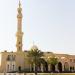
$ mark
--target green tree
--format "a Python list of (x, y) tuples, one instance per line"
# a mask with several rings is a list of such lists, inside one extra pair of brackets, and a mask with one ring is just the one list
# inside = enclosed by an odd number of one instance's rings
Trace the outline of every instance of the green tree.
[(55, 71), (55, 67), (58, 62), (58, 59), (56, 57), (52, 57), (48, 59), (48, 62), (51, 66), (51, 71), (54, 72)]
[[(31, 65), (31, 63), (35, 64), (35, 75), (37, 75), (37, 67), (40, 62), (41, 62), (41, 58), (43, 55), (43, 51), (42, 53), (39, 49), (38, 51), (38, 48), (33, 48), (29, 51), (28, 52), (28, 57), (31, 59), (29, 60)], [(31, 60), (31, 61), (30, 62), (30, 60)]]

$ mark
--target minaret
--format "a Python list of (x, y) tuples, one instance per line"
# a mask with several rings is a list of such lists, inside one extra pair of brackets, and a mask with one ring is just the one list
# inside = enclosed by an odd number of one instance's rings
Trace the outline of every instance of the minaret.
[(17, 49), (17, 52), (22, 51), (22, 39), (23, 35), (22, 28), (22, 19), (23, 15), (22, 17), (22, 11), (21, 4), (20, 0), (19, 1), (19, 6), (17, 10), (18, 11), (17, 18), (18, 22), (17, 23), (17, 31), (16, 35), (17, 39), (16, 45)]

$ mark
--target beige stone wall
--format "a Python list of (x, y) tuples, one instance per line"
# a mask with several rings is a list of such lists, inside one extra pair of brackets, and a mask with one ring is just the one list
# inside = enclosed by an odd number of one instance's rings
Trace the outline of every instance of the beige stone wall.
[[(1, 55), (2, 55), (1, 62), (1, 67), (0, 72), (2, 72), (6, 71), (6, 67), (8, 63), (7, 59), (8, 55), (15, 55), (15, 61), (16, 67), (16, 71), (18, 71), (18, 67), (20, 66), (22, 71), (23, 70), (26, 68), (29, 68), (30, 66), (27, 60), (28, 58), (27, 57), (27, 53), (25, 52), (2, 52)], [(10, 61), (9, 62), (10, 64)]]
[[(28, 69), (30, 68), (30, 65), (28, 61), (27, 52), (21, 52), (23, 51), (19, 52), (4, 52), (0, 53), (1, 55), (1, 61), (0, 72), (5, 72), (6, 70), (6, 66), (8, 62), (7, 63), (7, 59), (8, 55), (15, 55), (15, 61), (14, 61), (16, 65), (16, 71), (18, 71), (18, 67), (21, 66), (21, 70)], [(58, 58), (58, 61), (62, 63), (63, 69), (64, 71), (64, 65), (66, 61), (69, 65), (69, 69), (71, 65), (71, 68), (73, 65), (75, 69), (75, 55), (59, 54), (54, 54), (50, 52), (49, 54), (49, 52), (45, 52), (44, 55), (44, 59), (46, 60), (50, 57), (54, 56)]]

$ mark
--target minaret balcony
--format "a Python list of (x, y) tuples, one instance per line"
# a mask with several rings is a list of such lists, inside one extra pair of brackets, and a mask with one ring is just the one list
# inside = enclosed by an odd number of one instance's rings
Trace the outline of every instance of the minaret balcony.
[(24, 45), (20, 44), (16, 44), (16, 47), (22, 47)]
[(22, 18), (22, 13), (19, 13), (17, 16), (18, 20), (20, 18)]
[(23, 36), (23, 32), (18, 32), (17, 31), (16, 36), (20, 37), (18, 36)]

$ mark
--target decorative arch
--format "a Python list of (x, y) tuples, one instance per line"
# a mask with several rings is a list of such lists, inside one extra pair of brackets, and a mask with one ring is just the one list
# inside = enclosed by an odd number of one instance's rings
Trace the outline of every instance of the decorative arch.
[(39, 62), (37, 66), (37, 71), (40, 72), (41, 70), (41, 64)]
[(64, 71), (69, 71), (69, 66), (68, 62), (65, 62), (64, 65)]
[(19, 72), (21, 72), (21, 66), (19, 66), (18, 69)]
[(45, 61), (43, 65), (43, 68), (44, 72), (48, 72), (48, 63)]
[(54, 72), (55, 70), (55, 65), (51, 64), (50, 63), (51, 71)]
[(60, 73), (61, 71), (62, 73), (62, 63), (60, 62), (59, 61), (57, 67)]

